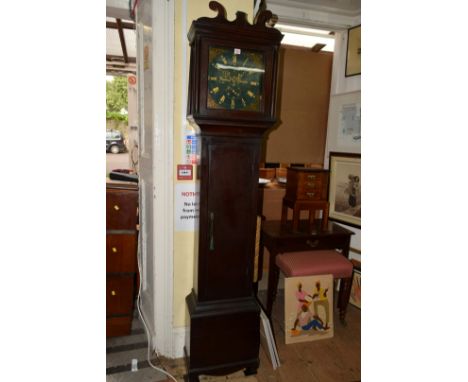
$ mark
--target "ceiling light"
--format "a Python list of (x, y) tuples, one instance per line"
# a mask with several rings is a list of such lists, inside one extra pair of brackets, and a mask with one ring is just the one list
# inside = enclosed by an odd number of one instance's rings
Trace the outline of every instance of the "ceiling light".
[(283, 31), (284, 37), (281, 43), (285, 45), (289, 45), (300, 46), (304, 47), (311, 48), (317, 44), (321, 44), (325, 46), (320, 50), (322, 51), (334, 52), (334, 44), (335, 42), (333, 36), (327, 37), (323, 36), (323, 37), (312, 36), (294, 33), (284, 32)]
[(276, 24), (275, 27), (281, 30), (282, 30), (299, 33), (301, 34), (305, 34), (316, 35), (314, 34), (323, 35), (329, 35), (331, 31), (325, 30), (315, 29), (311, 28), (294, 26), (295, 25), (280, 24)]

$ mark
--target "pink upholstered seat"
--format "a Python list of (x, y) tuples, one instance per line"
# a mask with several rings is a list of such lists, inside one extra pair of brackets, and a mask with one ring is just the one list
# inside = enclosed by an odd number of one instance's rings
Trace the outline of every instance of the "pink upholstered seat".
[(334, 250), (313, 250), (315, 251), (296, 252), (292, 252), (279, 255), (276, 258), (276, 264), (286, 277), (303, 276), (328, 274), (332, 274), (335, 279), (342, 278), (348, 278), (352, 276), (353, 269), (353, 265), (345, 256)]

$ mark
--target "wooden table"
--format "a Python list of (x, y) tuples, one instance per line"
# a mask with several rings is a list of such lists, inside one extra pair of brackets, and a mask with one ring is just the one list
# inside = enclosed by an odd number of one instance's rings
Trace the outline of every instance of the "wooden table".
[(345, 257), (349, 257), (350, 238), (354, 233), (333, 222), (328, 222), (327, 229), (321, 229), (321, 220), (316, 220), (315, 227), (309, 230), (309, 221), (300, 221), (299, 227), (299, 231), (292, 229), (292, 221), (283, 226), (280, 221), (272, 220), (262, 222), (261, 239), (261, 252), (263, 252), (263, 247), (267, 248), (270, 254), (269, 263), (269, 271), (266, 314), (271, 318), (272, 307), (277, 295), (277, 289), (279, 277), (279, 269), (276, 264), (275, 259), (278, 254), (289, 252), (326, 249), (339, 249)]

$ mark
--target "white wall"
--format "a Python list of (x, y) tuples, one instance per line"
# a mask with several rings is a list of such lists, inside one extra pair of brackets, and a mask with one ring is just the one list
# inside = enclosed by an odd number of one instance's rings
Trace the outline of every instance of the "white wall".
[[(339, 106), (344, 102), (360, 102), (361, 96), (361, 75), (349, 77), (345, 77), (346, 54), (347, 48), (347, 31), (336, 32), (334, 59), (332, 71), (332, 77), (330, 103), (327, 133), (327, 141), (324, 161), (325, 167), (328, 167), (329, 161), (329, 152), (344, 152), (361, 153), (361, 149), (360, 144), (352, 147), (348, 146), (340, 146), (336, 138), (337, 130), (339, 127)], [(346, 228), (354, 232), (351, 241), (351, 247), (361, 251), (361, 229), (343, 225)], [(361, 260), (361, 255), (351, 251), (351, 257)], [(357, 19), (355, 26), (361, 22)]]
[(337, 31), (335, 34), (335, 46), (334, 59), (332, 73), (331, 96), (339, 94), (352, 92), (361, 90), (361, 75), (358, 75), (350, 77), (345, 77), (345, 71), (347, 47), (347, 31)]

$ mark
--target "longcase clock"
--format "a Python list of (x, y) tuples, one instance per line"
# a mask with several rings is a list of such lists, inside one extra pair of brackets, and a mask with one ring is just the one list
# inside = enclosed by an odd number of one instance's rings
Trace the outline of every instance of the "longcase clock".
[(186, 355), (189, 381), (198, 381), (199, 374), (220, 375), (244, 369), (246, 374), (255, 373), (259, 365), (260, 308), (253, 294), (253, 277), (260, 150), (263, 134), (276, 123), (275, 108), (278, 51), (282, 35), (278, 30), (264, 25), (273, 15), (268, 11), (264, 11), (253, 26), (248, 22), (245, 13), (238, 12), (235, 20), (231, 22), (226, 19), (226, 10), (218, 3), (212, 0), (209, 7), (219, 13), (215, 18), (199, 18), (192, 23), (188, 36), (191, 48), (188, 105), (188, 120), (197, 127), (200, 137), (201, 150), (199, 167), (200, 183), (200, 216), (195, 264), (194, 287), (186, 299), (190, 318), (190, 334), (186, 348)]

